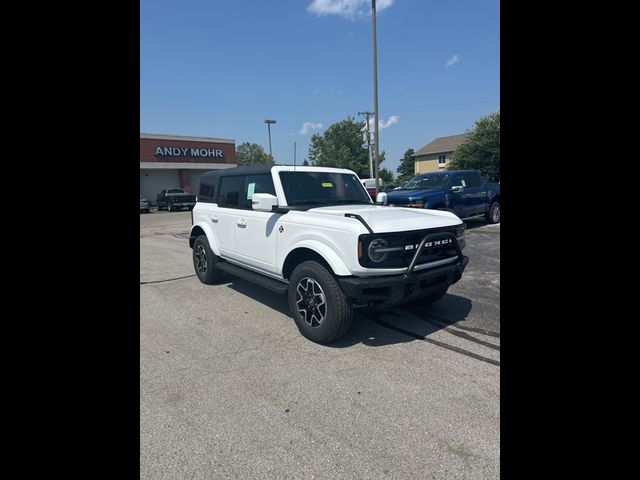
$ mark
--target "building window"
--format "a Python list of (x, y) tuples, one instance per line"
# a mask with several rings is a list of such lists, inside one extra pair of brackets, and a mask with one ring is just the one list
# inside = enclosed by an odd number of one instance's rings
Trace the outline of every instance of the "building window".
[(441, 168), (445, 166), (447, 160), (447, 156), (445, 155), (438, 155), (438, 166)]

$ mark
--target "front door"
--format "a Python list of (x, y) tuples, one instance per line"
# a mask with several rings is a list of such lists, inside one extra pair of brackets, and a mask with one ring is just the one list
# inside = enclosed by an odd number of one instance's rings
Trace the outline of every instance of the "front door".
[(276, 195), (271, 173), (266, 174), (247, 175), (242, 196), (244, 202), (243, 209), (239, 211), (239, 215), (235, 230), (235, 258), (248, 265), (270, 273), (276, 273), (276, 242), (278, 231), (278, 222), (282, 214), (258, 211), (253, 211), (251, 201), (254, 193), (265, 193)]
[(469, 215), (477, 215), (484, 212), (485, 205), (487, 201), (487, 196), (486, 189), (482, 183), (479, 174), (474, 172), (463, 173), (463, 181), (465, 184), (464, 191), (466, 214)]
[[(449, 186), (449, 206), (458, 216), (462, 218), (467, 215), (467, 207), (465, 203), (465, 187), (464, 189), (465, 182), (461, 174), (457, 174), (453, 176), (453, 177)], [(463, 187), (462, 192), (455, 192), (450, 189), (455, 186), (458, 187)]]

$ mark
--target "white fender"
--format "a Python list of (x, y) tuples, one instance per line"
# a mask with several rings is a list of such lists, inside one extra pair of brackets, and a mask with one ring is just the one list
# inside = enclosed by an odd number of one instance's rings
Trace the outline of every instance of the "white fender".
[[(336, 275), (343, 276), (350, 276), (352, 274), (338, 253), (329, 246), (316, 240), (307, 239), (299, 242), (292, 246), (289, 252), (293, 251), (298, 248), (307, 248), (314, 251), (320, 255), (325, 259)], [(282, 262), (279, 266), (279, 272), (282, 273), (284, 263), (286, 257), (282, 258)]]
[(204, 231), (209, 243), (211, 249), (215, 255), (220, 256), (220, 247), (214, 233), (209, 225), (205, 222), (200, 222), (195, 224), (191, 227), (190, 234), (191, 236), (194, 228), (199, 227)]

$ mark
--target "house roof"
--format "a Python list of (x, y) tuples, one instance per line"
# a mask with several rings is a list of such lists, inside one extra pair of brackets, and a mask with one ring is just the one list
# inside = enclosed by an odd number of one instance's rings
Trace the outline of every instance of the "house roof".
[(424, 146), (415, 152), (414, 156), (420, 156), (424, 155), (451, 152), (461, 144), (466, 139), (466, 134), (459, 134), (443, 137), (439, 137)]

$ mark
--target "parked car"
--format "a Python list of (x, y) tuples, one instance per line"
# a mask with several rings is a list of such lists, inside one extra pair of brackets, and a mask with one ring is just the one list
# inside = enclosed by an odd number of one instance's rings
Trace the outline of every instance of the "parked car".
[(367, 179), (361, 179), (362, 183), (371, 197), (373, 201), (375, 201), (377, 194), (385, 188), (387, 188), (387, 186), (383, 184), (382, 180), (379, 180), (379, 191), (376, 190), (376, 178), (369, 178)]
[(457, 171), (436, 172), (417, 175), (401, 187), (378, 197), (377, 202), (394, 207), (401, 207), (424, 208), (449, 211), (453, 212), (460, 218), (465, 218), (477, 216), (484, 216), (486, 221), (493, 224), (500, 222), (500, 184), (487, 183), (477, 170), (459, 170)]
[(193, 209), (196, 203), (196, 196), (191, 194), (185, 193), (183, 189), (177, 188), (163, 190), (158, 196), (156, 200), (158, 210), (165, 208), (170, 212), (184, 208)]
[(374, 204), (356, 174), (352, 170), (322, 167), (300, 167), (257, 165), (212, 171), (202, 175), (189, 238), (195, 272), (200, 281), (206, 284), (218, 283), (225, 271), (287, 296), (290, 310), (300, 333), (312, 341), (323, 343), (338, 339), (348, 331), (352, 322), (354, 306), (382, 309), (404, 302), (419, 300), (426, 305), (437, 301), (445, 295), (449, 286), (459, 281), (468, 262), (462, 251), (465, 245), (465, 224), (451, 212), (405, 208), (394, 209)]
[(140, 212), (150, 213), (150, 202), (146, 198), (141, 195), (140, 196)]

